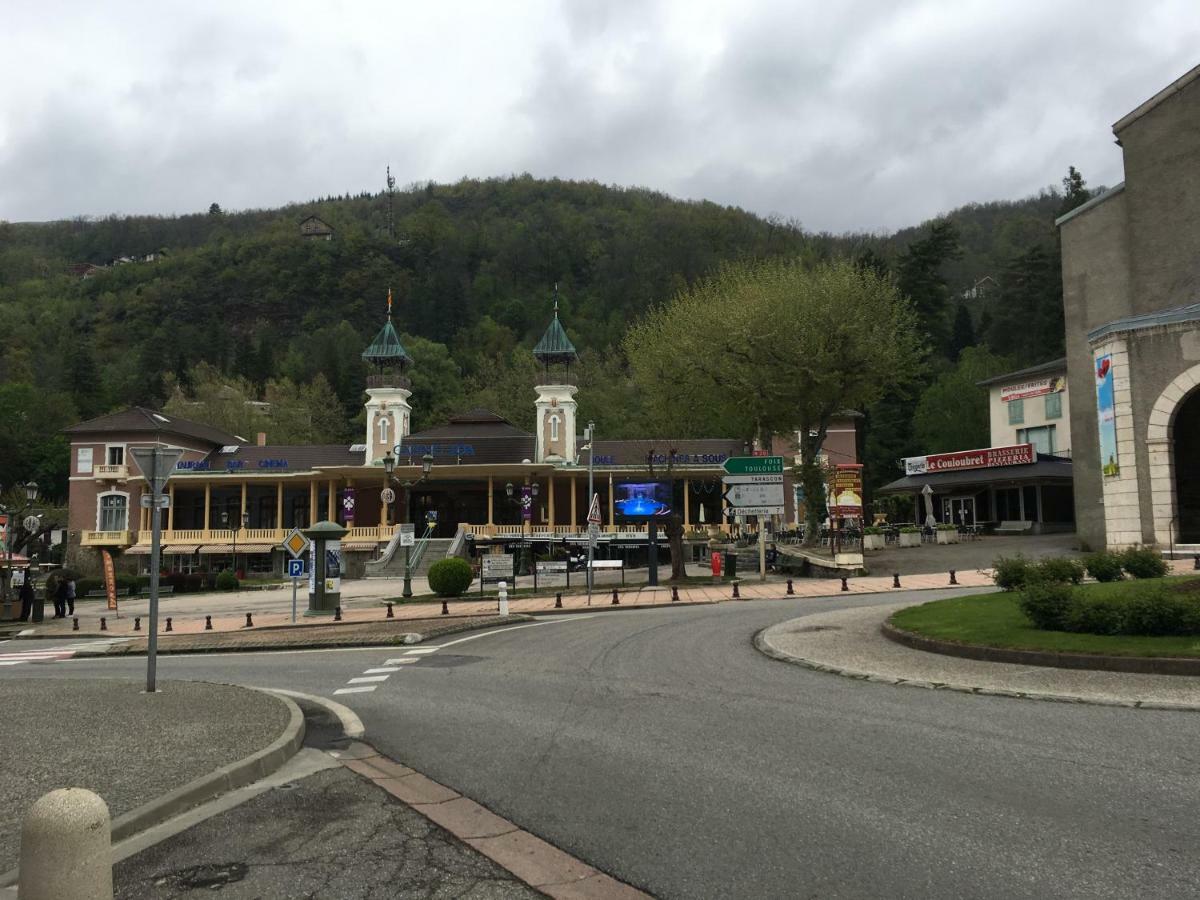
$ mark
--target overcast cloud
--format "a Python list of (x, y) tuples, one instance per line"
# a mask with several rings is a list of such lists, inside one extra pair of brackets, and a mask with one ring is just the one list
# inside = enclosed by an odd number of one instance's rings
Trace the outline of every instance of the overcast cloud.
[(271, 206), (333, 193), (380, 190), (388, 163), (401, 184), (520, 173), (644, 186), (686, 198), (704, 198), (798, 220), (807, 228), (833, 231), (902, 228), (969, 201), (1020, 198), (1058, 181), (1072, 163), (1094, 184), (1120, 181), (1120, 150), (1112, 144), (1111, 123), (1200, 62), (1200, 4), (1193, 0), (1036, 0), (916, 2), (710, 2), (706, 0), (435, 3), (299, 2), (11, 3), (4, 4), (0, 46), (6, 77), (0, 95), (0, 220), (40, 220), (86, 214), (195, 212), (215, 201), (228, 209)]

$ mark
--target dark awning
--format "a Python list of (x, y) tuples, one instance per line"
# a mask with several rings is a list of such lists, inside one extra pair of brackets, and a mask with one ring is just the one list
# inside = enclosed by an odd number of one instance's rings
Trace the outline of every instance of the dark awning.
[(984, 487), (1042, 482), (1071, 484), (1073, 476), (1071, 460), (1039, 453), (1037, 462), (1028, 465), (1002, 466), (906, 476), (896, 480), (878, 489), (877, 494), (919, 493), (927, 483), (935, 492), (972, 485)]

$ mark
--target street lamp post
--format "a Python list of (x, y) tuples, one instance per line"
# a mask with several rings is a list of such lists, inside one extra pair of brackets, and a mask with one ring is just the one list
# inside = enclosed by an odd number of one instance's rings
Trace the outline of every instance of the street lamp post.
[[(13, 611), (15, 601), (12, 589), (12, 566), (14, 531), (15, 520), (22, 518), (35, 504), (38, 497), (39, 487), (36, 482), (31, 481), (23, 485), (26, 501), (18, 510), (6, 510), (8, 517), (6, 524), (6, 567), (4, 581), (4, 587), (7, 609), (7, 614), (6, 618), (13, 619), (17, 617)], [(30, 577), (27, 570), (26, 577)]]
[[(515, 486), (509, 481), (505, 487), (506, 496), (510, 501), (519, 503), (522, 510), (522, 538), (520, 556), (524, 562), (527, 546), (527, 536), (532, 516), (532, 508), (533, 502), (539, 495), (539, 485), (535, 482), (530, 485), (523, 486), (520, 498), (515, 498)], [(535, 589), (536, 587), (536, 563), (533, 563)]]
[[(244, 512), (239, 516), (235, 517), (231, 528), (233, 537), (233, 573), (236, 577), (238, 572), (237, 561), (237, 542), (238, 534), (241, 528), (248, 527), (249, 519), (249, 512)], [(226, 510), (221, 513), (221, 518), (223, 526), (228, 529), (230, 528), (230, 519), (228, 511)]]
[[(405, 518), (407, 518), (410, 501), (410, 491), (411, 487), (428, 479), (432, 471), (433, 457), (429, 452), (422, 456), (422, 472), (421, 477), (411, 481), (399, 482), (404, 489), (404, 504)], [(404, 580), (402, 596), (409, 599), (413, 596), (411, 586), (411, 546), (405, 545), (405, 559)], [(387, 482), (393, 480), (397, 457), (402, 445), (396, 445), (393, 450), (386, 453), (382, 461)], [(399, 525), (399, 516), (396, 521)]]
[[(589, 514), (594, 493), (594, 454), (595, 424), (590, 420), (584, 433), (589, 454), (588, 467), (588, 486), (587, 501)], [(595, 538), (593, 532), (593, 524), (589, 522), (588, 531), (587, 580), (588, 606), (591, 605), (593, 586), (593, 567), (595, 543)]]

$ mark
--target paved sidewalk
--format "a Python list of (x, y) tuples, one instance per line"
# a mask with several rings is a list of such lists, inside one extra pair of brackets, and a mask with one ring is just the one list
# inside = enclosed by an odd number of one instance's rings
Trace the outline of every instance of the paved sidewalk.
[(1189, 707), (1200, 711), (1200, 678), (1134, 674), (1028, 666), (971, 660), (911, 649), (883, 638), (879, 627), (895, 611), (915, 604), (909, 602), (819, 613), (783, 622), (761, 632), (755, 642), (765, 653), (818, 670), (885, 683), (1039, 699), (1066, 700), (1112, 705), (1172, 708)]
[(0, 708), (4, 708), (4, 765), (0, 767), (0, 797), (4, 798), (6, 815), (0, 818), (0, 873), (17, 866), (22, 818), (30, 805), (43, 794), (61, 787), (86, 787), (105, 799), (113, 819), (189, 782), (264, 749), (282, 734), (289, 721), (288, 707), (280, 700), (263, 693), (227, 685), (190, 682), (161, 682), (159, 694), (147, 695), (140, 681), (0, 678)]

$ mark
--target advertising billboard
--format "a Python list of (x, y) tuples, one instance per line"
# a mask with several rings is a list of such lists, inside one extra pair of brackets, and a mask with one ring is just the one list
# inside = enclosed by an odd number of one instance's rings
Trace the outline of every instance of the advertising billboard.
[(1096, 359), (1096, 386), (1101, 468), (1104, 476), (1115, 476), (1120, 474), (1117, 444), (1112, 358), (1110, 354), (1105, 354)]
[(628, 482), (614, 485), (614, 506), (615, 518), (627, 520), (644, 520), (669, 515), (671, 511), (671, 486), (665, 482)]

